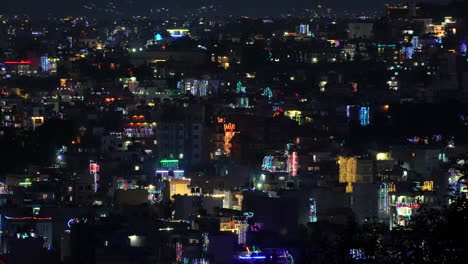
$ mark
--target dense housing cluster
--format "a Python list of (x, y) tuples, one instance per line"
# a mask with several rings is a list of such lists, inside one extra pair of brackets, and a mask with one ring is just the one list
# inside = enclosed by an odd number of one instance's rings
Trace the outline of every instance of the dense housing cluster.
[(125, 16), (113, 1), (103, 5), (85, 1), (85, 9), (103, 12), (110, 16), (50, 16), (46, 19), (8, 13), (0, 15), (0, 263), (88, 264), (123, 263), (227, 264), (233, 263), (467, 263), (468, 127), (468, 1), (454, 1), (448, 4), (421, 4), (411, 0), (407, 3), (387, 5), (383, 15), (339, 15), (324, 5), (272, 17), (218, 16), (219, 5), (207, 5), (178, 16), (165, 8), (151, 9), (146, 16)]

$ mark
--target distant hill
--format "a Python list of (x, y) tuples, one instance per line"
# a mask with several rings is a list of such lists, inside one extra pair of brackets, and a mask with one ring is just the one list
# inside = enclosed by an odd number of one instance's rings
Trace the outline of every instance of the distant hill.
[(69, 1), (65, 0), (15, 0), (13, 1), (4, 1), (0, 6), (0, 12), (10, 12), (25, 13), (35, 16), (45, 16), (49, 13), (60, 15), (86, 15), (95, 14), (102, 15), (103, 13), (122, 12), (129, 15), (139, 14), (144, 15), (148, 14), (151, 8), (165, 7), (180, 10), (181, 14), (188, 8), (194, 8), (212, 4), (221, 5), (221, 11), (224, 13), (231, 13), (237, 15), (253, 15), (257, 16), (270, 15), (276, 15), (292, 8), (312, 8), (320, 3), (325, 7), (330, 7), (334, 9), (343, 10), (378, 9), (383, 9), (385, 0), (325, 0), (321, 1), (315, 0), (291, 0), (287, 1), (281, 0), (180, 0), (74, 0)]

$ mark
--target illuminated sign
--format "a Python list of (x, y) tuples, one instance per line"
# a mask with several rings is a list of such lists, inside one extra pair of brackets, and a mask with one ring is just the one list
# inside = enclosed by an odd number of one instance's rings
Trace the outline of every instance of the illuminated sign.
[(98, 192), (97, 191), (99, 184), (98, 185), (99, 180), (99, 176), (98, 174), (100, 170), (100, 166), (92, 160), (91, 159), (89, 165), (90, 175), (91, 173), (94, 177), (94, 192)]
[(433, 181), (424, 181), (422, 186), (421, 189), (423, 191), (433, 191)]
[(6, 219), (11, 220), (51, 220), (54, 218), (50, 217), (11, 217), (5, 216)]
[(420, 204), (416, 202), (403, 202), (401, 203), (397, 203), (396, 206), (398, 208), (403, 208), (418, 209), (420, 208)]
[(309, 198), (309, 222), (317, 222), (317, 211), (316, 200), (313, 198)]
[(298, 153), (296, 152), (292, 152), (292, 154), (288, 156), (288, 171), (291, 175), (292, 176), (296, 176), (299, 166), (299, 162)]
[(164, 159), (160, 161), (161, 166), (165, 167), (166, 168), (178, 168), (179, 162), (179, 160), (175, 159), (170, 160), (168, 159)]
[(226, 123), (228, 124), (224, 124), (224, 130), (225, 134), (224, 143), (224, 150), (226, 154), (230, 154), (231, 150), (232, 144), (230, 143), (235, 134), (239, 132), (237, 132), (233, 131), (236, 129), (236, 125), (232, 123)]
[(210, 242), (209, 240), (208, 233), (203, 233), (202, 236), (203, 242), (202, 249), (203, 247), (203, 252), (205, 252), (205, 254), (208, 250), (209, 242)]
[(361, 126), (368, 126), (370, 122), (369, 119), (369, 107), (361, 107), (360, 110), (360, 115), (359, 117)]
[(339, 158), (338, 156), (339, 170), (339, 182), (344, 183), (349, 183), (346, 187), (346, 192), (350, 194), (353, 190), (353, 188), (352, 184), (357, 181), (357, 159), (354, 157), (346, 157), (340, 156)]
[(67, 223), (67, 225), (70, 229), (72, 225), (79, 223), (87, 223), (88, 221), (88, 219), (86, 218), (74, 218), (70, 219)]
[(154, 41), (159, 41), (163, 40), (163, 39), (162, 35), (158, 33), (159, 34), (156, 34), (154, 38), (156, 40)]
[(248, 225), (246, 221), (239, 221), (238, 226), (238, 244), (241, 245), (246, 244), (247, 240), (246, 236), (247, 234), (248, 229)]
[(100, 170), (100, 166), (96, 163), (92, 161), (91, 160), (89, 165), (90, 173), (90, 174), (94, 174), (99, 172)]
[(41, 60), (41, 67), (43, 72), (48, 72), (50, 68), (50, 64), (49, 59), (47, 56), (43, 56), (39, 59)]
[(178, 242), (176, 242), (176, 260), (179, 264), (182, 260), (183, 256), (183, 247), (182, 243)]
[(30, 64), (33, 62), (29, 60), (24, 61), (24, 60), (20, 61), (5, 61), (5, 64)]
[(171, 36), (171, 37), (176, 38), (181, 38), (179, 37), (187, 36), (189, 34), (189, 30), (187, 29), (167, 29), (167, 30)]

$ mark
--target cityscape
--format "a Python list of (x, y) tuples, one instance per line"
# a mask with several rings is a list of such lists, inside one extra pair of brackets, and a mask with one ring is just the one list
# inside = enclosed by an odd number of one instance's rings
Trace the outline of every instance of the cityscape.
[(0, 264), (396, 264), (468, 264), (468, 0), (435, 1), (413, 0), (374, 1), (366, 0), (285, 1), (206, 0), (182, 1), (114, 0), (45, 1), (19, 0), (0, 4)]

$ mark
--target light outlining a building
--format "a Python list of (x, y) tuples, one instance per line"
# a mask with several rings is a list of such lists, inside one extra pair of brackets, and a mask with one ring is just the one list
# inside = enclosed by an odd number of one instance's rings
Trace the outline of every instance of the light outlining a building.
[(357, 158), (355, 157), (348, 157), (340, 156), (338, 157), (339, 169), (339, 182), (343, 183), (347, 183), (346, 190), (347, 193), (351, 193), (353, 190), (353, 183), (357, 182), (358, 179), (357, 174)]
[(236, 125), (232, 123), (225, 123), (224, 126), (224, 131), (225, 135), (224, 140), (224, 151), (226, 155), (230, 155), (232, 146), (231, 141), (235, 134), (239, 132), (237, 132), (235, 131), (236, 127)]

